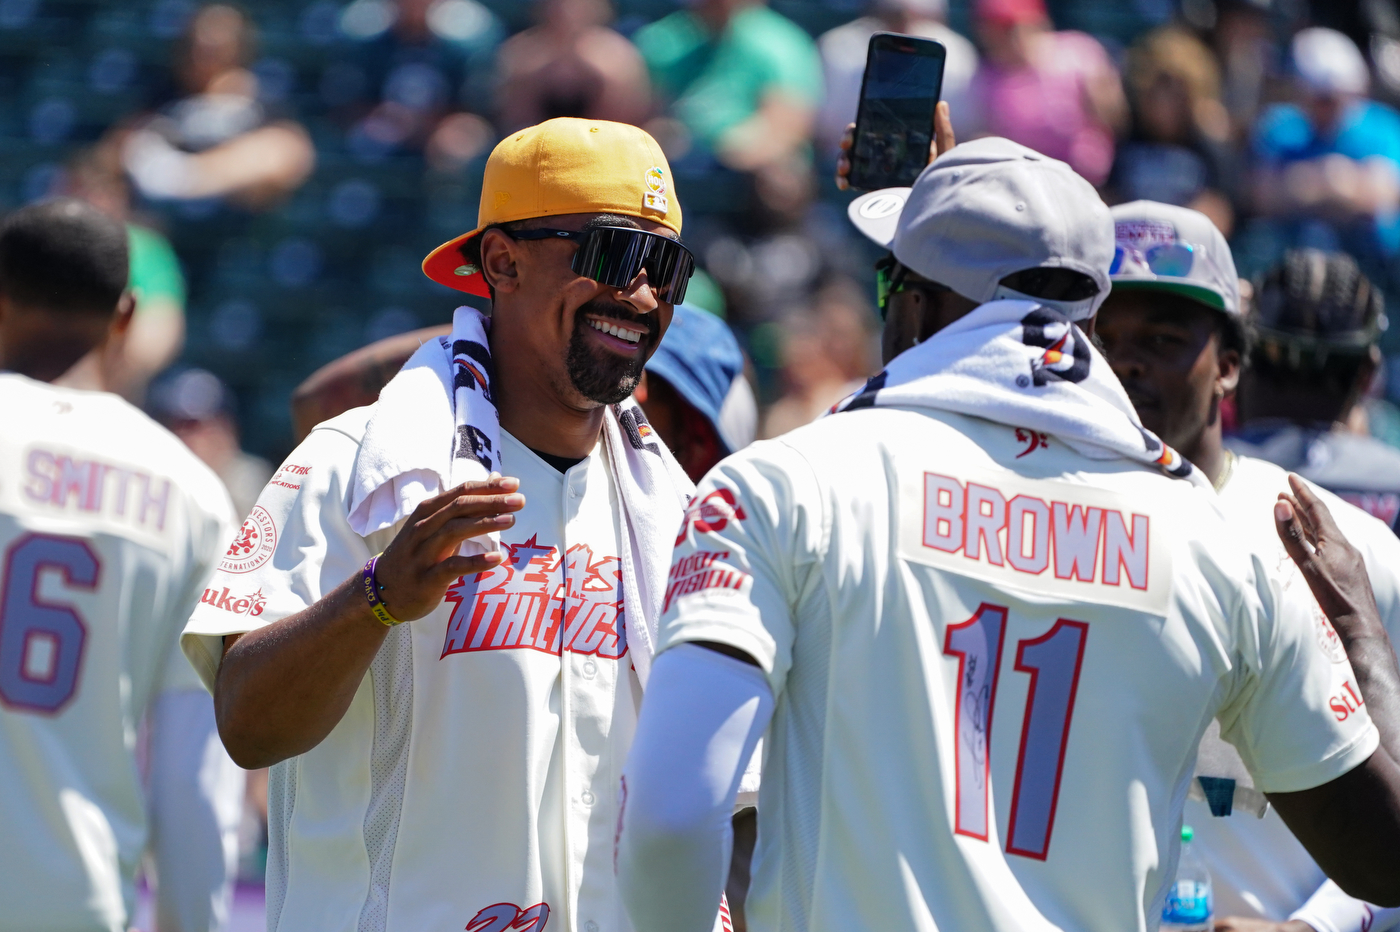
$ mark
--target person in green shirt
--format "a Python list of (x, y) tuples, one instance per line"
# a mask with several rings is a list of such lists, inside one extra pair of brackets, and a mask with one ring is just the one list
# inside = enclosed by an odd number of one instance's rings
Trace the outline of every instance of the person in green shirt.
[(121, 366), (114, 377), (116, 390), (129, 400), (140, 403), (152, 378), (176, 360), (184, 345), (186, 282), (178, 259), (169, 239), (155, 230), (133, 221), (130, 205), (130, 190), (111, 152), (97, 148), (80, 153), (66, 168), (63, 193), (83, 199), (127, 227), (130, 266), (128, 286), (137, 299), (136, 309), (125, 344)]
[(758, 0), (694, 0), (689, 8), (677, 11), (639, 30), (634, 37), (660, 94), (671, 102), (671, 111), (698, 143), (711, 151), (728, 168), (747, 172), (808, 156), (815, 115), (823, 96), (821, 62), (815, 43), (805, 31)]

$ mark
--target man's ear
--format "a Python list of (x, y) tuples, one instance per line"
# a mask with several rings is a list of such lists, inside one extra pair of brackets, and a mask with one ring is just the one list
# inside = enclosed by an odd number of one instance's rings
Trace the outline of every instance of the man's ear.
[(1229, 396), (1234, 393), (1239, 384), (1242, 370), (1240, 353), (1234, 349), (1226, 349), (1218, 351), (1218, 363), (1217, 386), (1223, 396)]
[(518, 243), (499, 229), (491, 229), (482, 234), (480, 245), (482, 273), (488, 284), (497, 293), (510, 293), (520, 288), (520, 275), (517, 259)]
[(134, 316), (136, 305), (135, 293), (129, 289), (121, 295), (109, 326), (107, 338), (109, 342), (125, 337), (131, 326)]
[(1367, 352), (1358, 366), (1352, 401), (1353, 405), (1368, 393), (1382, 365), (1382, 355), (1378, 346), (1370, 346)]

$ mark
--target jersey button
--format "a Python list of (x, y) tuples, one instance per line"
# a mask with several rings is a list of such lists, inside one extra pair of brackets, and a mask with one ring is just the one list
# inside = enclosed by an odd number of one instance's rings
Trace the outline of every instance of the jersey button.
[(576, 486), (571, 485), (569, 488), (569, 496), (572, 498), (578, 498), (578, 490)]
[(585, 677), (592, 678), (596, 675), (598, 669), (596, 663), (591, 660), (587, 660), (582, 666), (582, 671)]
[(598, 932), (599, 926), (594, 920), (588, 920), (585, 924), (584, 929), (585, 927), (586, 932)]
[(595, 796), (590, 792), (592, 791), (584, 790), (580, 798), (582, 803), (586, 806), (592, 806), (595, 801)]

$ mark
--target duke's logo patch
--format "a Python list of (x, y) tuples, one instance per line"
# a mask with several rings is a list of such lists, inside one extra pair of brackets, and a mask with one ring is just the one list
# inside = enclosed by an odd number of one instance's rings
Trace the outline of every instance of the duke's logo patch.
[(277, 534), (275, 525), (270, 512), (256, 504), (229, 547), (218, 569), (223, 572), (238, 574), (250, 572), (260, 567), (270, 559), (276, 548)]

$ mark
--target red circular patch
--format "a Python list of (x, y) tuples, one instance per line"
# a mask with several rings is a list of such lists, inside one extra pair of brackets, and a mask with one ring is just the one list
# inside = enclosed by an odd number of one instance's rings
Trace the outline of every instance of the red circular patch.
[(219, 567), (220, 571), (237, 574), (251, 572), (267, 562), (275, 551), (277, 537), (275, 525), (271, 516), (262, 506), (256, 505), (242, 525)]

